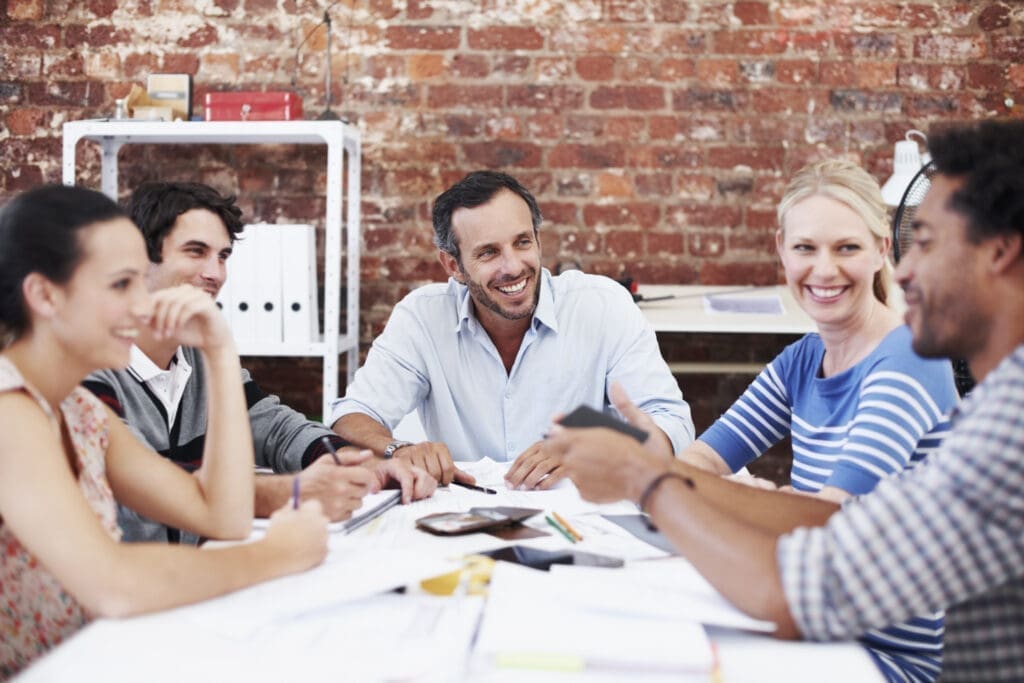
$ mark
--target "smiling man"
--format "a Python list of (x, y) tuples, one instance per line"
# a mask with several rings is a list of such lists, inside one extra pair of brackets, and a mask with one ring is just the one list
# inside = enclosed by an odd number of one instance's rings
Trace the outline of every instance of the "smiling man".
[[(540, 211), (533, 196), (514, 177), (498, 172), (477, 170), (437, 197), (432, 212), (439, 260), (450, 277), (448, 283), (423, 286), (399, 302), (344, 397), (335, 402), (332, 413), (335, 431), (352, 443), (423, 467), (442, 483), (473, 480), (452, 463), (489, 457), (498, 461), (514, 461), (507, 476), (511, 486), (548, 488), (562, 478), (559, 459), (542, 453), (539, 444), (553, 416), (583, 403), (602, 410), (618, 394), (611, 384), (618, 381), (654, 421), (651, 438), (667, 451), (677, 452), (692, 441), (694, 430), (689, 408), (662, 357), (654, 333), (625, 289), (610, 279), (573, 270), (555, 277), (541, 266)], [(429, 441), (413, 444), (394, 440), (391, 430), (413, 409), (418, 412)]]
[[(1024, 143), (1024, 121), (988, 121), (931, 135), (929, 145), (937, 173), (914, 218), (914, 243), (895, 273), (905, 293), (914, 350), (925, 356), (966, 358), (979, 383), (954, 412), (951, 433), (921, 465), (882, 480), (873, 491), (838, 505), (804, 496), (744, 487), (680, 462), (667, 464), (609, 430), (553, 428), (546, 447), (563, 457), (563, 466), (587, 500), (636, 500), (677, 549), (733, 604), (754, 616), (778, 623), (780, 637), (832, 640), (856, 638), (919, 614), (946, 609), (945, 650), (936, 661), (906, 659), (903, 674), (889, 668), (890, 680), (932, 681), (941, 672), (943, 681), (1024, 681)], [(642, 427), (645, 417), (632, 413), (633, 421)]]
[[(258, 476), (256, 480), (255, 515), (266, 517), (290, 500), (293, 476), (284, 474), (302, 470), (302, 499), (318, 499), (331, 520), (347, 519), (368, 491), (397, 481), (406, 500), (431, 494), (435, 484), (425, 472), (401, 463), (381, 463), (370, 460), (367, 467), (356, 467), (370, 457), (346, 448), (338, 454), (347, 467), (338, 467), (327, 446), (343, 448), (346, 443), (326, 427), (283, 405), (276, 396), (264, 392), (243, 368), (242, 375), (255, 453), (255, 465), (283, 474)], [(146, 329), (140, 331), (131, 350), (131, 363), (126, 370), (104, 370), (90, 376), (84, 384), (122, 418), (144, 443), (190, 472), (200, 467), (207, 428), (208, 377), (197, 349), (180, 345), (176, 338), (159, 336)], [(225, 197), (209, 186), (196, 183), (167, 182), (142, 184), (132, 195), (127, 211), (144, 236), (150, 263), (145, 279), (151, 292), (183, 284), (193, 285), (215, 298), (226, 280), (226, 263), (235, 240), (242, 229), (241, 213), (233, 197)], [(198, 539), (145, 518), (122, 505), (118, 519), (127, 541), (165, 541), (193, 543)]]

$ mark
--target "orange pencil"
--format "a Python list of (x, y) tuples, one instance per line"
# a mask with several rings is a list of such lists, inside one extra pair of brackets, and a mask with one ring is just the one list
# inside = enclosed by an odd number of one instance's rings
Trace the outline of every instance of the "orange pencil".
[(557, 521), (574, 537), (576, 541), (582, 541), (583, 539), (582, 535), (577, 531), (561, 516), (556, 512), (552, 511), (552, 514)]

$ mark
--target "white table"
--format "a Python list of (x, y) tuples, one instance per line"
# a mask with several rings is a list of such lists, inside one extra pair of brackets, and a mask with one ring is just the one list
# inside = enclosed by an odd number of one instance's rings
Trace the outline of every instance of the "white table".
[[(639, 288), (639, 294), (646, 298), (670, 296), (675, 298), (657, 301), (640, 301), (639, 306), (657, 334), (695, 334), (718, 333), (752, 335), (779, 334), (800, 335), (817, 330), (815, 324), (797, 304), (786, 286), (746, 287), (740, 286), (661, 285), (646, 285)], [(738, 298), (779, 298), (783, 309), (782, 314), (709, 312), (705, 310), (704, 299), (707, 295)], [(674, 374), (701, 373), (758, 373), (765, 364), (750, 363), (677, 362), (668, 364)]]
[[(332, 537), (332, 550), (326, 564), (310, 573), (289, 577), (200, 605), (128, 620), (101, 620), (90, 625), (30, 667), (18, 680), (28, 683), (66, 680), (139, 681), (297, 681), (378, 680), (385, 672), (389, 678), (420, 681), (662, 681), (707, 681), (707, 675), (685, 676), (636, 672), (587, 670), (575, 673), (500, 668), (470, 649), (482, 605), (478, 597), (437, 598), (420, 594), (367, 593), (368, 598), (346, 600), (338, 597), (368, 574), (398, 574), (408, 566), (395, 559), (402, 552), (412, 564), (429, 555), (428, 563), (471, 551), (474, 543), (494, 547), (507, 543), (481, 534), (451, 538), (436, 538), (413, 529), (412, 520), (440, 509), (466, 509), (473, 505), (517, 505), (559, 510), (582, 523), (596, 507), (582, 501), (571, 487), (551, 492), (504, 492), (491, 496), (456, 488), (439, 491), (435, 498), (392, 509), (351, 536)], [(882, 679), (866, 651), (856, 643), (819, 644), (784, 642), (766, 636), (713, 627), (708, 633), (718, 650), (722, 679), (731, 683), (760, 683), (773, 680), (870, 682)], [(601, 536), (592, 524), (580, 527), (589, 537), (575, 547), (594, 552), (614, 542), (626, 555), (637, 550), (633, 537)], [(531, 539), (530, 543), (551, 549), (568, 545), (560, 536)], [(495, 487), (494, 478), (474, 470), (480, 481)], [(603, 605), (602, 594), (593, 597)]]

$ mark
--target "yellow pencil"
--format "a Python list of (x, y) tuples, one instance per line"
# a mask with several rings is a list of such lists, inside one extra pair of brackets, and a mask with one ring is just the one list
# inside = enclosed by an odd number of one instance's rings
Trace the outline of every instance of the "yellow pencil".
[(565, 519), (556, 512), (552, 511), (552, 514), (557, 521), (574, 537), (576, 541), (582, 541), (583, 539), (582, 535), (571, 526), (566, 519)]

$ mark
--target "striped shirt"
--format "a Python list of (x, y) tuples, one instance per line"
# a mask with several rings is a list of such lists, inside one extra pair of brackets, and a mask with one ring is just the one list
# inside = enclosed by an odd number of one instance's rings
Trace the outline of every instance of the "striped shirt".
[(793, 442), (792, 486), (797, 490), (814, 492), (831, 485), (857, 495), (871, 491), (880, 480), (933, 453), (948, 431), (947, 415), (958, 402), (949, 361), (923, 359), (912, 352), (909, 328), (902, 326), (889, 333), (867, 357), (843, 372), (828, 378), (818, 377), (825, 350), (819, 334), (809, 334), (788, 347), (760, 374), (740, 398), (699, 438), (722, 456), (735, 472), (789, 434)]
[[(828, 485), (859, 495), (872, 490), (884, 478), (917, 463), (935, 450), (949, 431), (947, 415), (958, 402), (950, 362), (924, 359), (912, 352), (909, 328), (902, 326), (889, 333), (869, 355), (848, 370), (828, 378), (818, 377), (825, 350), (819, 334), (810, 334), (788, 347), (764, 370), (741, 397), (700, 439), (720, 454), (734, 471), (753, 460), (789, 433), (793, 447), (792, 486), (797, 490), (815, 492)], [(938, 675), (942, 652), (943, 616), (939, 611), (864, 634), (863, 642), (889, 680), (932, 681)]]
[(949, 608), (948, 633), (942, 681), (1024, 681), (1024, 344), (986, 377), (953, 413), (953, 431), (933, 456), (920, 466), (882, 482), (873, 493), (848, 502), (823, 528), (799, 529), (779, 540), (777, 558), (789, 609), (804, 638), (816, 640), (846, 639), (922, 611)]

